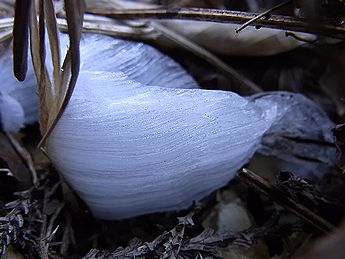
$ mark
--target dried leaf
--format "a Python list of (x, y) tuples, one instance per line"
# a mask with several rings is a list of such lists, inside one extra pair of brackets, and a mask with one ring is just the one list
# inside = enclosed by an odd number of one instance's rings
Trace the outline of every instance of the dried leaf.
[(83, 0), (74, 1), (70, 0), (64, 0), (65, 7), (69, 38), (70, 38), (70, 44), (65, 58), (61, 75), (59, 89), (55, 85), (55, 90), (58, 94), (58, 96), (55, 96), (54, 102), (57, 102), (58, 107), (55, 111), (50, 113), (49, 124), (39, 145), (41, 146), (45, 141), (63, 113), (72, 95), (79, 74), (80, 58), (79, 44), (80, 42), (85, 4)]
[[(65, 6), (69, 37), (70, 39), (70, 46), (68, 51), (70, 54), (66, 56), (71, 58), (71, 78), (67, 89), (66, 90), (66, 94), (62, 103), (61, 110), (60, 112), (62, 113), (64, 108), (72, 94), (75, 85), (77, 81), (78, 73), (79, 75), (80, 57), (79, 46), (81, 35), (81, 30), (83, 23), (83, 17), (84, 13), (85, 5), (83, 0), (73, 1), (69, 0), (65, 0)], [(64, 96), (59, 96), (60, 98)]]
[[(23, 145), (20, 140), (21, 139), (18, 140), (14, 135), (7, 133), (6, 134), (6, 135), (11, 144), (18, 155), (21, 159), (23, 161), (25, 161), (25, 163), (31, 175), (31, 177), (30, 177), (34, 185), (35, 184), (36, 185), (38, 180), (37, 178), (37, 174), (34, 166), (32, 158), (30, 154), (27, 150)], [(26, 176), (27, 178), (29, 177), (27, 176)]]
[[(80, 60), (80, 55), (79, 46), (81, 35), (81, 30), (83, 22), (84, 8), (85, 10), (84, 4), (85, 5), (83, 0), (74, 1), (70, 0), (64, 0), (65, 4), (66, 16), (68, 27), (68, 32), (70, 40), (70, 45), (66, 59), (70, 59), (71, 65), (70, 74), (71, 72), (71, 77), (69, 82), (68, 87), (64, 93), (64, 96), (59, 96), (59, 99), (62, 100), (60, 109), (59, 114), (61, 115), (71, 96), (78, 77), (79, 72)], [(63, 73), (68, 73), (65, 69)]]
[(7, 166), (8, 166), (10, 171), (13, 175), (18, 180), (25, 186), (30, 186), (31, 184), (31, 179), (30, 172), (21, 158), (13, 147), (10, 141), (6, 136), (6, 135), (0, 132), (0, 147), (1, 145), (0, 154), (0, 159), (6, 162)]
[(43, 46), (40, 43), (40, 37), (38, 28), (37, 13), (35, 4), (32, 3), (30, 13), (30, 42), (32, 61), (38, 84), (38, 94), (40, 102), (39, 106), (40, 108), (40, 121), (41, 133), (45, 132), (48, 122), (49, 108), (48, 104), (53, 104), (53, 101), (51, 93), (51, 85), (48, 74), (47, 70), (44, 65), (41, 64), (42, 61), (41, 56), (41, 52), (40, 48)]
[(58, 96), (58, 92), (57, 92), (60, 87), (60, 76), (61, 69), (60, 52), (58, 35), (58, 31), (56, 18), (55, 14), (54, 7), (52, 0), (46, 0), (48, 1), (44, 1), (44, 5), (45, 21), (46, 23), (49, 40), (52, 59), (53, 66), (54, 86), (55, 92), (55, 96)]

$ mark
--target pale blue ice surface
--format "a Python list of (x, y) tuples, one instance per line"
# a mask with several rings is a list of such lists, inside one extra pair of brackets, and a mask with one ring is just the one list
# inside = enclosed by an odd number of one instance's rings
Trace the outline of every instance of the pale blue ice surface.
[[(231, 92), (198, 89), (197, 83), (175, 62), (152, 47), (143, 43), (126, 41), (99, 35), (85, 34), (81, 44), (81, 72), (70, 103), (48, 140), (48, 152), (53, 162), (98, 217), (109, 219), (120, 219), (148, 213), (183, 209), (218, 188), (225, 185), (252, 156), (258, 148), (263, 154), (276, 156), (290, 164), (300, 165), (301, 157), (310, 155), (321, 164), (335, 162), (329, 157), (336, 153), (333, 146), (323, 151), (311, 152), (312, 144), (321, 141), (331, 142), (330, 128), (334, 125), (315, 104), (301, 95), (288, 93), (268, 93), (245, 98)], [(21, 88), (12, 76), (9, 55), (4, 57), (0, 64), (3, 85), (0, 89), (0, 103), (1, 121), (5, 130), (14, 130), (37, 119), (37, 102), (33, 72), (30, 67), (27, 80)], [(67, 35), (60, 38), (63, 50), (68, 46)], [(309, 139), (308, 144), (297, 139)], [(316, 169), (309, 166), (307, 172)]]

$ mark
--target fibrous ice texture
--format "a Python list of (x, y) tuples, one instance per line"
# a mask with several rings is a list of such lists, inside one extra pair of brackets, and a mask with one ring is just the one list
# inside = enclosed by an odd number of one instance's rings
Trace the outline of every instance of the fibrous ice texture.
[[(47, 141), (47, 151), (52, 161), (73, 187), (86, 202), (96, 217), (107, 219), (121, 219), (149, 213), (184, 209), (216, 189), (225, 185), (259, 148), (264, 155), (274, 155), (294, 164), (295, 155), (310, 155), (311, 145), (289, 145), (285, 140), (310, 138), (307, 144), (319, 139), (329, 141), (328, 129), (333, 125), (323, 112), (317, 109), (313, 103), (300, 95), (284, 93), (272, 93), (245, 98), (231, 92), (204, 90), (200, 89), (195, 81), (174, 61), (147, 44), (116, 39), (100, 35), (85, 34), (81, 43), (81, 71), (72, 97), (67, 107)], [(10, 82), (0, 90), (0, 103), (1, 121), (6, 130), (18, 129), (22, 124), (36, 119), (37, 111), (28, 112), (31, 106), (26, 108), (25, 99), (31, 97), (34, 90), (31, 83), (25, 85), (29, 91), (22, 102), (15, 92), (14, 83)], [(66, 52), (68, 37), (60, 34), (62, 53)], [(313, 159), (323, 161), (325, 156), (331, 154), (327, 151), (315, 153)], [(48, 65), (48, 70), (52, 72), (52, 67)], [(304, 128), (306, 122), (310, 128)], [(33, 76), (32, 70), (28, 77)], [(283, 143), (289, 149), (284, 149)]]
[(174, 89), (145, 85), (130, 80), (123, 72), (91, 72), (85, 71), (80, 74), (73, 96), (66, 110), (48, 140), (48, 153), (54, 163), (89, 206), (96, 216), (106, 219), (114, 219), (125, 218), (147, 213), (183, 209), (225, 184), (234, 177), (235, 172), (248, 161), (257, 148), (263, 134), (270, 126), (274, 117), (274, 110), (269, 114), (262, 112), (260, 108), (234, 93), (219, 91), (210, 91), (198, 89)]

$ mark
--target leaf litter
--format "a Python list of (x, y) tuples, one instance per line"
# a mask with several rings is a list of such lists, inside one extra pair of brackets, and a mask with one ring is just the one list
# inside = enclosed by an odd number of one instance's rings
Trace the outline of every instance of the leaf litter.
[[(265, 172), (272, 175), (277, 174), (277, 182), (268, 184), (270, 190), (276, 190), (285, 198), (278, 202), (273, 193), (267, 192), (263, 195), (263, 188), (260, 184), (253, 187), (253, 182), (249, 183), (240, 179), (197, 204), (191, 210), (178, 213), (164, 213), (145, 216), (120, 222), (107, 222), (94, 219), (83, 203), (56, 172), (46, 162), (42, 168), (37, 160), (32, 166), (27, 150), (33, 150), (24, 146), (29, 143), (18, 142), (17, 152), (8, 140), (4, 142), (5, 136), (0, 134), (2, 144), (0, 177), (7, 191), (1, 192), (0, 215), (0, 254), (4, 256), (9, 249), (15, 249), (25, 256), (31, 258), (119, 258), (223, 258), (219, 248), (231, 245), (245, 250), (262, 241), (268, 253), (267, 258), (299, 255), (302, 259), (313, 253), (321, 254), (332, 246), (337, 251), (341, 251), (343, 247), (335, 246), (337, 238), (343, 236), (344, 228), (340, 226), (344, 216), (345, 196), (343, 192), (345, 177), (338, 168), (334, 168), (319, 180), (305, 179), (289, 171), (280, 171)], [(342, 95), (342, 88), (337, 85), (342, 75), (337, 68), (343, 63), (334, 54), (332, 59), (321, 55), (314, 55), (321, 49), (317, 47), (307, 50), (299, 49), (286, 54), (260, 58), (232, 58), (224, 57), (225, 62), (265, 90), (273, 90), (266, 85), (278, 89), (290, 87), (295, 91), (304, 93), (319, 103), (339, 125), (333, 131), (341, 159), (340, 169), (343, 169), (344, 140), (343, 109), (344, 105), (337, 94)], [(216, 211), (219, 203), (219, 194), (231, 189), (247, 210), (254, 223), (250, 228), (239, 231), (224, 230), (220, 231), (215, 227), (205, 226), (205, 222), (212, 211)], [(235, 88), (233, 78), (225, 77), (222, 71), (211, 69), (206, 77), (197, 77), (210, 69), (210, 64), (204, 63), (198, 57), (185, 55), (184, 51), (173, 53), (166, 51), (182, 63), (189, 71), (194, 72), (201, 85), (207, 85), (215, 79), (220, 85), (213, 85), (212, 88)], [(309, 215), (314, 215), (328, 226), (336, 226), (338, 230), (329, 237), (321, 232), (318, 226), (308, 223)], [(195, 6), (210, 7), (223, 7), (229, 5), (226, 0), (211, 4), (205, 1), (180, 1), (174, 6), (183, 7)], [(15, 50), (22, 58), (18, 65), (17, 76), (22, 79), (25, 75), (25, 32), (24, 38), (16, 36), (20, 46), (24, 46), (19, 52)], [(31, 47), (42, 49), (40, 45), (38, 26), (31, 17), (31, 26), (25, 20), (23, 29), (30, 27), (35, 39)], [(312, 214), (303, 215), (306, 219), (288, 211), (289, 205), (284, 199), (289, 199)], [(37, 171), (37, 184), (27, 189), (18, 175), (32, 175), (31, 169)], [(34, 60), (43, 84), (50, 84), (45, 76), (44, 63), (37, 54)], [(49, 1), (44, 10), (50, 28), (56, 27), (52, 18), (52, 9)], [(326, 238), (324, 247), (311, 248), (316, 238)], [(344, 53), (343, 43), (335, 43), (336, 53)], [(311, 55), (315, 60), (307, 66), (307, 72), (302, 66)], [(59, 82), (61, 76), (55, 68), (53, 82)], [(329, 91), (327, 78), (333, 80), (335, 90)], [(288, 72), (285, 61), (290, 61), (294, 66), (292, 72)], [(55, 40), (51, 40), (53, 53), (57, 51)], [(61, 63), (55, 58), (53, 62), (56, 68)], [(75, 22), (81, 18), (66, 15)], [(291, 6), (282, 12), (291, 14)], [(312, 250), (305, 249), (306, 239)], [(327, 69), (322, 68), (323, 61), (328, 63)], [(239, 88), (238, 93), (244, 93), (247, 89)], [(259, 183), (267, 183), (259, 175)], [(195, 69), (195, 64), (201, 64), (201, 69)], [(300, 5), (305, 8), (310, 8), (301, 1)], [(75, 42), (80, 38), (76, 33)], [(267, 68), (263, 73), (257, 72)], [(293, 59), (301, 60), (300, 64)], [(280, 64), (278, 70), (275, 64)]]

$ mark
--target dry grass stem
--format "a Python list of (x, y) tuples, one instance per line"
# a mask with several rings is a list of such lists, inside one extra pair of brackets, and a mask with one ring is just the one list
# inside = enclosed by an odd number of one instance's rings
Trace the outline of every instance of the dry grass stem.
[[(176, 9), (165, 9), (162, 8), (158, 9), (147, 9), (143, 10), (139, 9), (121, 10), (113, 10), (111, 9), (107, 10), (101, 9), (87, 10), (88, 13), (91, 13), (103, 15), (117, 19), (181, 19), (225, 23), (242, 24), (256, 18), (257, 14), (245, 12), (213, 9), (186, 8)], [(334, 25), (325, 23), (314, 25), (312, 26), (308, 20), (295, 18), (294, 17), (278, 15), (270, 15), (269, 18), (256, 20), (252, 25), (276, 29), (316, 34), (331, 37), (342, 39), (345, 39), (345, 26), (341, 25)]]

